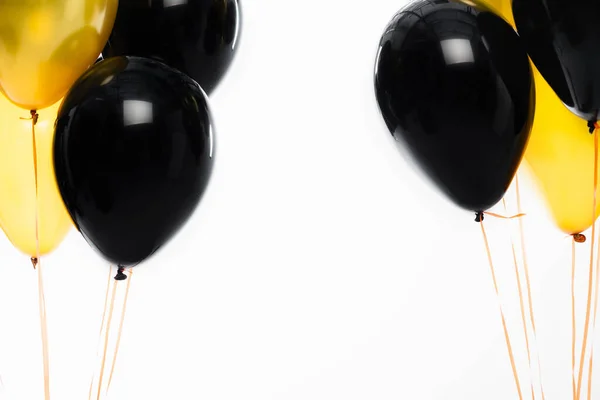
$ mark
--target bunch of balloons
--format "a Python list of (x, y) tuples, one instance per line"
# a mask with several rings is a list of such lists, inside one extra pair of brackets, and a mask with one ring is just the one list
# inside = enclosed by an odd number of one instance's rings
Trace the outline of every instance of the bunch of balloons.
[(214, 159), (214, 130), (207, 97), (216, 87), (229, 68), (238, 47), (241, 14), (239, 0), (166, 0), (153, 2), (132, 0), (27, 0), (0, 1), (0, 164), (0, 225), (15, 246), (34, 260), (54, 250), (61, 242), (73, 224), (97, 252), (122, 269), (137, 265), (153, 254), (171, 238), (187, 220), (200, 201), (209, 181)]
[[(594, 331), (600, 289), (600, 258), (598, 254), (594, 273), (595, 222), (600, 210), (598, 198), (600, 114), (600, 26), (600, 2), (591, 0), (419, 0), (398, 12), (388, 25), (381, 39), (375, 67), (375, 92), (382, 115), (397, 144), (408, 152), (438, 188), (459, 206), (476, 213), (476, 222), (482, 222), (487, 210), (503, 198), (524, 158), (536, 177), (557, 226), (573, 237), (572, 296), (572, 375), (573, 399), (581, 400), (588, 339), (591, 347), (588, 363), (588, 400), (591, 396)], [(576, 369), (575, 266), (575, 243), (586, 241), (581, 232), (592, 226), (592, 235), (586, 311), (578, 370)], [(523, 398), (504, 314), (501, 306), (501, 318), (518, 394)], [(534, 339), (535, 327), (525, 250), (522, 243), (523, 263), (527, 283), (529, 310)], [(480, 223), (496, 293), (499, 291), (485, 228)], [(528, 324), (525, 317), (521, 282), (517, 279), (523, 325), (529, 354)], [(517, 278), (520, 274), (513, 244), (513, 253)], [(531, 383), (532, 397), (536, 394)]]
[(376, 63), (375, 80), (376, 95), (384, 120), (399, 145), (407, 149), (436, 185), (458, 205), (481, 215), (502, 198), (523, 159), (535, 175), (557, 226), (567, 234), (578, 234), (590, 227), (600, 212), (600, 201), (595, 203), (594, 178), (598, 173), (598, 163), (594, 155), (594, 132), (600, 106), (600, 59), (596, 50), (600, 43), (600, 3), (581, 0), (432, 0), (413, 3), (393, 17), (381, 39)]

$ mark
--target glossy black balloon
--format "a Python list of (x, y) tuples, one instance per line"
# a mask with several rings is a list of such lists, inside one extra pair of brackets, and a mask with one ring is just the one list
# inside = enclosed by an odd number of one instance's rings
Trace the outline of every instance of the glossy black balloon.
[(487, 10), (447, 0), (418, 1), (402, 10), (393, 18), (382, 37), (376, 61), (375, 84), (377, 101), (387, 126), (402, 149), (408, 149), (409, 153), (439, 188), (461, 207), (478, 212), (490, 208), (500, 200), (509, 186), (520, 163), (531, 130), (535, 99), (535, 88), (527, 55), (517, 35), (507, 22)]
[(241, 23), (241, 12), (239, 0), (120, 0), (114, 28), (103, 53), (105, 58), (116, 56), (137, 56), (157, 59), (187, 74), (198, 82), (208, 95), (214, 90), (229, 68), (238, 47)]
[(76, 226), (91, 246), (98, 250), (108, 261), (122, 266), (134, 266), (150, 256), (169, 240), (188, 219), (201, 199), (209, 180), (213, 165), (213, 131), (206, 97), (198, 85), (187, 76), (158, 62), (141, 58), (117, 57), (100, 62), (85, 73), (66, 96), (58, 114), (54, 144), (54, 164), (58, 186), (65, 204)]
[(600, 108), (600, 1), (594, 0), (513, 0), (512, 7), (515, 21), (519, 34), (524, 40), (531, 58), (540, 72), (566, 106), (579, 116), (589, 121), (597, 121)]

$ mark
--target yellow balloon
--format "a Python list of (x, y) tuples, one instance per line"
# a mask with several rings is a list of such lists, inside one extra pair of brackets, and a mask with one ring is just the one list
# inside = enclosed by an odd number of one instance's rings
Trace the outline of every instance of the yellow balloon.
[(28, 110), (42, 109), (59, 101), (79, 77), (99, 56), (111, 32), (116, 15), (118, 0), (0, 0), (0, 89), (11, 102)]
[(580, 233), (591, 226), (600, 212), (600, 196), (593, 216), (594, 148), (594, 137), (588, 133), (587, 122), (572, 114), (563, 104), (551, 88), (544, 80), (539, 72), (535, 70), (537, 100), (536, 111), (532, 133), (525, 155), (525, 159), (544, 194), (552, 215), (558, 227), (568, 234)]
[[(559, 228), (569, 234), (579, 233), (589, 228), (600, 213), (600, 196), (593, 216), (594, 146), (594, 137), (588, 133), (587, 122), (574, 115), (563, 104), (536, 68), (533, 66), (536, 89), (536, 113), (529, 143), (525, 155), (526, 165), (530, 168), (544, 195), (552, 216)], [(478, 0), (503, 17), (515, 27), (510, 0)]]
[(485, 5), (489, 9), (493, 11), (507, 20), (510, 24), (514, 26), (514, 21), (513, 17), (512, 10), (511, 0), (462, 0), (462, 2), (468, 4), (481, 5)]
[(60, 103), (38, 112), (39, 116), (35, 128), (38, 182), (37, 201), (36, 200), (36, 190), (32, 124), (30, 113), (14, 105), (0, 95), (0, 226), (14, 246), (27, 255), (37, 258), (36, 213), (38, 222), (39, 255), (45, 255), (58, 247), (72, 226), (72, 222), (63, 204), (55, 179), (52, 154), (54, 133), (54, 124)]

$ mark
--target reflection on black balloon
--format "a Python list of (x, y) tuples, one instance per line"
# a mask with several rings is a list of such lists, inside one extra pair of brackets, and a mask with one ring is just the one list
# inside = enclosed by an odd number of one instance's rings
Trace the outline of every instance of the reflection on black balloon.
[(54, 159), (57, 182), (65, 204), (75, 224), (87, 241), (109, 261), (122, 266), (134, 266), (146, 259), (167, 242), (188, 219), (201, 199), (209, 181), (213, 163), (213, 131), (206, 97), (197, 84), (183, 74), (155, 61), (131, 57), (117, 57), (100, 62), (85, 73), (66, 96), (58, 115), (54, 147)]
[(512, 5), (515, 22), (519, 33), (526, 43), (528, 52), (539, 71), (563, 102), (572, 112), (589, 121), (595, 122), (599, 118), (600, 106), (600, 28), (599, 20), (600, 14), (600, 2), (593, 0), (513, 0)]
[(401, 147), (406, 149), (439, 188), (461, 207), (475, 211), (485, 211), (501, 199), (512, 180), (521, 160), (530, 132), (533, 116), (535, 91), (527, 54), (511, 26), (491, 12), (449, 0), (418, 1), (396, 15), (386, 29), (381, 41), (376, 63), (375, 80), (376, 96), (385, 122)]
[(144, 0), (124, 0), (119, 3), (117, 18), (110, 38), (103, 52), (105, 57), (122, 56), (137, 56), (157, 59), (187, 74), (199, 83), (206, 93), (210, 94), (217, 86), (230, 67), (238, 46), (241, 22), (241, 13), (239, 0), (167, 0), (151, 2)]

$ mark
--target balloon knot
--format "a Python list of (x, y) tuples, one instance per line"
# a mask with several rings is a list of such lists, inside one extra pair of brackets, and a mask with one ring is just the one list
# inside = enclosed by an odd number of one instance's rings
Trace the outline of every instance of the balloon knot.
[(484, 212), (480, 211), (478, 212), (476, 212), (475, 222), (482, 223), (484, 219)]
[(30, 112), (33, 123), (33, 125), (36, 125), (38, 121), (39, 117), (39, 114), (35, 111), (37, 110), (31, 110)]
[(573, 240), (578, 243), (585, 243), (586, 241), (586, 236), (580, 233), (578, 233), (571, 235), (573, 236)]
[(31, 257), (31, 262), (34, 269), (36, 269), (36, 268), (38, 264), (38, 258), (36, 257)]
[(591, 134), (595, 133), (594, 132), (598, 127), (598, 125), (596, 121), (591, 120), (589, 121), (588, 122), (589, 133)]
[(118, 269), (116, 276), (113, 278), (117, 281), (122, 281), (127, 279), (127, 275), (124, 274), (125, 267), (119, 266)]

